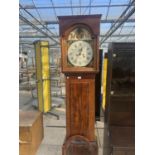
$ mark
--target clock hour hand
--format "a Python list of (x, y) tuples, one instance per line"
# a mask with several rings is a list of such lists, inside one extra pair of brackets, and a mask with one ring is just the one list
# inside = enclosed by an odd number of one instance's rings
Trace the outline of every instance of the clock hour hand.
[(76, 54), (76, 56), (80, 56), (82, 52), (82, 48), (80, 48)]
[(85, 54), (84, 53), (82, 54), (83, 58), (85, 58)]

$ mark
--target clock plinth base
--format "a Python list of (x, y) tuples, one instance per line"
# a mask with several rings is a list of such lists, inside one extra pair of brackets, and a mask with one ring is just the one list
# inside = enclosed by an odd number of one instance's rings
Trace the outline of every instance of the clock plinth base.
[(75, 136), (73, 137), (72, 137), (67, 140), (65, 139), (62, 149), (62, 155), (98, 155), (98, 148), (97, 141), (91, 141), (91, 142), (84, 139), (85, 138), (80, 138), (83, 136), (78, 137), (80, 136)]

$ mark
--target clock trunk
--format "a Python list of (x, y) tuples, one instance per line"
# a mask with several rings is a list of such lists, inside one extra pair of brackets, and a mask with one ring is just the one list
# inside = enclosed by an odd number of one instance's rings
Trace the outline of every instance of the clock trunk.
[(94, 75), (84, 76), (85, 75), (81, 76), (67, 76), (66, 83), (67, 101), (66, 99), (67, 108), (67, 112), (66, 110), (67, 116), (67, 138), (71, 136), (80, 135), (81, 135), (87, 138), (88, 140), (93, 141), (95, 140), (94, 127), (95, 118), (94, 120), (95, 110), (95, 103), (94, 105), (95, 99), (95, 80)]

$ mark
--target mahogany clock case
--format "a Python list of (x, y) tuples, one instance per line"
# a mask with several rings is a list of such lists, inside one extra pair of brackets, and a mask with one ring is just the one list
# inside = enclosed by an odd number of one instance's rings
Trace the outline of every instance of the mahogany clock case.
[[(95, 77), (99, 70), (99, 39), (100, 21), (101, 15), (87, 15), (83, 16), (79, 15), (80, 16), (62, 16), (58, 17), (59, 21), (60, 30), (61, 46), (61, 60), (62, 71), (66, 77), (66, 137), (63, 144), (62, 151), (63, 155), (98, 155), (98, 147), (95, 134)], [(75, 63), (71, 64), (69, 59), (68, 59), (70, 51), (69, 48), (70, 46), (78, 41), (85, 42), (91, 48), (93, 53), (93, 57), (91, 61), (87, 64), (83, 66), (79, 66)], [(79, 53), (79, 44), (77, 44), (77, 50)], [(80, 34), (81, 31), (85, 33)], [(78, 33), (72, 33), (76, 31)], [(81, 52), (80, 55), (76, 54), (81, 57)], [(74, 35), (76, 36), (74, 39)]]
[[(100, 21), (101, 15), (86, 15), (82, 16), (78, 15), (80, 16), (60, 16), (58, 17), (60, 26), (59, 28), (60, 30), (61, 46), (62, 62), (61, 60), (62, 66), (62, 72), (65, 73), (95, 73), (99, 72), (99, 64), (98, 66), (99, 60), (99, 38), (98, 40), (99, 33)], [(68, 37), (71, 31), (72, 32), (72, 31), (77, 28), (79, 28), (87, 30), (90, 34), (91, 36), (91, 40), (88, 41), (88, 40), (85, 42), (89, 43), (92, 48), (93, 52), (93, 58), (91, 62), (86, 66), (81, 67), (77, 66), (74, 66), (68, 62), (67, 53), (68, 53), (68, 49), (71, 43), (69, 43)], [(79, 39), (80, 41), (80, 38)]]

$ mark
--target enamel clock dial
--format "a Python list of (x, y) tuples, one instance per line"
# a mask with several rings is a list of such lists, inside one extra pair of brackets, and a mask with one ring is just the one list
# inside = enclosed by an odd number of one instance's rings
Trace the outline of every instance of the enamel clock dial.
[(73, 43), (72, 43), (69, 48), (68, 51), (68, 59), (70, 63), (74, 66), (80, 66), (78, 67), (86, 66), (90, 63), (93, 57), (93, 52), (92, 48), (88, 42), (84, 41), (77, 41)]
[(70, 33), (68, 37), (68, 41), (69, 43), (67, 57), (68, 57), (68, 61), (72, 66), (79, 67), (85, 67), (92, 61), (93, 57), (93, 50), (91, 45), (92, 39), (90, 32), (86, 29), (81, 27), (76, 27), (78, 28), (73, 29)]

